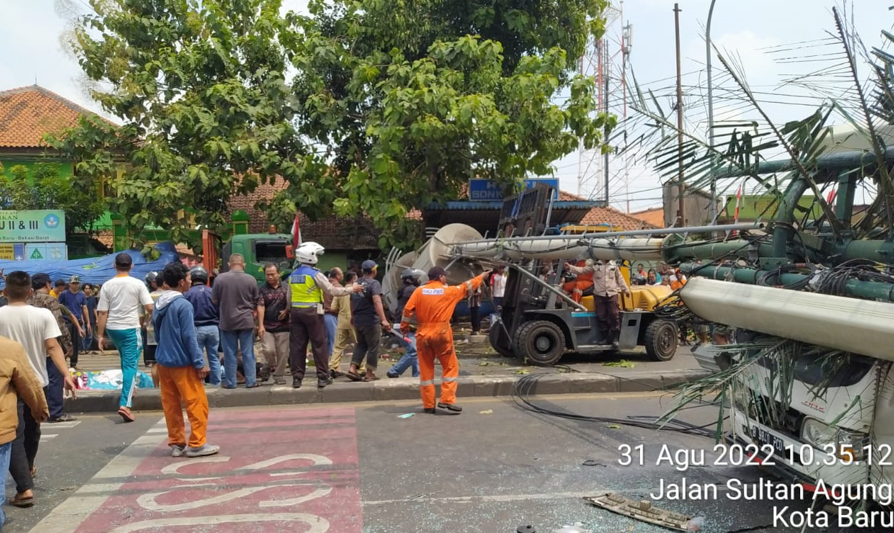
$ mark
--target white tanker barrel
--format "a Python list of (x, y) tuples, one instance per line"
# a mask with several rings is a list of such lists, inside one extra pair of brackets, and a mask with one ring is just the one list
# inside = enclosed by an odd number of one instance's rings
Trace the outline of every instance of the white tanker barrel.
[(472, 227), (463, 224), (455, 223), (440, 228), (435, 234), (419, 251), (419, 255), (412, 267), (426, 273), (435, 265), (447, 269), (447, 282), (451, 285), (459, 284), (480, 274), (483, 270), (478, 267), (457, 261), (452, 263), (451, 243), (482, 240), (482, 235)]
[(894, 304), (798, 291), (691, 277), (681, 290), (680, 297), (689, 309), (701, 318), (723, 324), (838, 350), (870, 356), (894, 362), (894, 327)]
[(397, 309), (397, 292), (402, 286), (401, 276), (404, 270), (412, 267), (417, 258), (417, 252), (412, 251), (400, 256), (394, 263), (389, 271), (385, 273), (382, 283), (383, 299), (386, 306), (394, 313)]

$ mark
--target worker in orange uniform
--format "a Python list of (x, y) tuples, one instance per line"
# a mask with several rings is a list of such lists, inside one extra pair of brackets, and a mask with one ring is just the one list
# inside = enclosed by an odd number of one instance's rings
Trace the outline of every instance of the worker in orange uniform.
[[(579, 273), (571, 272), (577, 276), (573, 279), (563, 284), (562, 290), (571, 296), (574, 301), (578, 303), (582, 302), (583, 292), (594, 285), (593, 276), (593, 272), (585, 270)], [(586, 260), (577, 261), (575, 266), (580, 267), (586, 266)]]
[(407, 336), (410, 332), (410, 322), (415, 314), (417, 325), (416, 338), (420, 379), (420, 390), (425, 413), (436, 414), (435, 404), (434, 365), (435, 357), (440, 362), (442, 369), (441, 397), (436, 407), (448, 410), (448, 414), (459, 414), (463, 409), (456, 405), (457, 379), (459, 375), (458, 361), (454, 350), (453, 335), (450, 320), (457, 304), (468, 296), (469, 292), (480, 287), (491, 273), (488, 271), (457, 286), (447, 286), (446, 270), (437, 266), (430, 269), (428, 273), (428, 283), (416, 289), (404, 307), (400, 329)]

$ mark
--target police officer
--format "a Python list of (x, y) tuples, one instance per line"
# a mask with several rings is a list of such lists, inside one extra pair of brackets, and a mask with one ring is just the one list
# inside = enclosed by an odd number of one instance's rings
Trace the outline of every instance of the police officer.
[(329, 374), (327, 340), (324, 318), (324, 293), (331, 296), (342, 296), (362, 291), (363, 287), (359, 283), (352, 288), (336, 287), (331, 284), (324, 273), (317, 269), (318, 256), (323, 254), (326, 250), (316, 242), (307, 242), (300, 245), (295, 252), (298, 267), (288, 277), (291, 294), (290, 368), (293, 376), (293, 388), (300, 388), (306, 372), (306, 356), (308, 340), (311, 344), (318, 381), (318, 387), (324, 387), (333, 382)]

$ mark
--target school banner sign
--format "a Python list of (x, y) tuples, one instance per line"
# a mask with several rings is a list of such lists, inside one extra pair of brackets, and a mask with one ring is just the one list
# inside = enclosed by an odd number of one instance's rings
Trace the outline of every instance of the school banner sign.
[(60, 210), (28, 210), (22, 211), (0, 210), (0, 243), (14, 243), (65, 242), (65, 213)]

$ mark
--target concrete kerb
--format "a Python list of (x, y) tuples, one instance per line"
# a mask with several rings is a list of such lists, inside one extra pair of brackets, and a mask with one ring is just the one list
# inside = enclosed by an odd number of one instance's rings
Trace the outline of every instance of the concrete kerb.
[[(316, 388), (316, 379), (308, 379), (301, 389), (295, 390), (289, 386), (266, 386), (250, 389), (225, 390), (217, 388), (206, 388), (210, 407), (215, 408), (319, 403), (354, 403), (376, 401), (414, 400), (419, 398), (418, 378), (381, 379), (373, 383), (335, 383), (323, 389)], [(694, 381), (710, 373), (700, 370), (650, 372), (632, 372), (619, 376), (597, 373), (543, 374), (521, 393), (529, 395), (645, 392), (670, 389), (675, 386)], [(458, 379), (458, 397), (507, 397), (512, 395), (520, 375), (498, 375), (494, 376), (466, 376)], [(77, 400), (66, 399), (65, 409), (70, 413), (114, 413), (118, 407), (119, 392), (115, 391), (79, 391)], [(158, 389), (139, 389), (134, 397), (133, 408), (137, 411), (161, 410), (161, 401)]]

